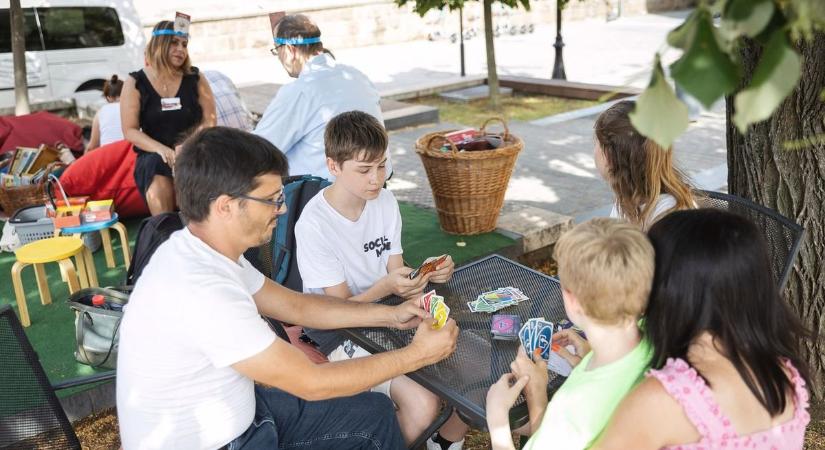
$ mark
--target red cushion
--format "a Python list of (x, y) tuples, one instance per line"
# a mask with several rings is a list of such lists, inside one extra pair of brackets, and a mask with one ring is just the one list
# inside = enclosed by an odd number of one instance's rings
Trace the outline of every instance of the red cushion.
[[(0, 116), (0, 131), (4, 131), (8, 128), (8, 133), (3, 140), (0, 140), (0, 153), (12, 150), (17, 147), (37, 147), (42, 144), (54, 145), (58, 141), (62, 142), (71, 149), (79, 151), (83, 149), (82, 131), (80, 127), (72, 122), (59, 116), (45, 111), (22, 116)], [(0, 137), (4, 133), (0, 132)]]
[(89, 195), (91, 200), (106, 199), (113, 199), (117, 213), (122, 217), (146, 216), (149, 212), (147, 205), (137, 189), (133, 175), (136, 157), (130, 142), (121, 140), (103, 146), (83, 156), (71, 164), (59, 178), (68, 195), (75, 196)]

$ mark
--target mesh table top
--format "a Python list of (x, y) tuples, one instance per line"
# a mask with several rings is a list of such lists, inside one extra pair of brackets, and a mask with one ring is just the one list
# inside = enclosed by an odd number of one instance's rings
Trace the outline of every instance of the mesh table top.
[[(559, 282), (555, 279), (498, 255), (493, 255), (457, 269), (447, 284), (431, 284), (424, 292), (434, 288), (451, 309), (451, 317), (457, 321), (460, 331), (456, 350), (449, 358), (407, 375), (455, 407), (467, 423), (480, 429), (485, 427), (485, 400), (488, 389), (501, 375), (510, 371), (510, 364), (515, 358), (520, 341), (493, 340), (491, 333), (491, 313), (471, 313), (467, 304), (483, 292), (511, 285), (521, 290), (531, 299), (502, 310), (498, 313), (519, 315), (523, 322), (532, 317), (542, 317), (553, 322), (566, 318)], [(372, 353), (397, 349), (411, 343), (415, 330), (399, 330), (383, 328), (342, 329), (348, 338)], [(521, 396), (511, 411), (511, 421), (519, 424), (527, 420), (527, 409)], [(554, 393), (565, 379), (551, 371), (548, 390)], [(392, 296), (382, 301), (386, 304), (397, 304), (403, 301), (400, 297)]]

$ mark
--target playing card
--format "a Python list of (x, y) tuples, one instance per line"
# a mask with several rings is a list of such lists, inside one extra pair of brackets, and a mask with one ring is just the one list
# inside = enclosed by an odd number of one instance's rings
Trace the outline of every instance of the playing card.
[(567, 377), (569, 376), (572, 370), (572, 366), (562, 357), (557, 353), (560, 347), (558, 344), (552, 344), (547, 363), (548, 370), (555, 372), (562, 376)]
[(429, 307), (428, 312), (434, 317), (435, 315), (435, 311), (438, 304), (444, 304), (444, 298), (440, 296), (434, 294), (431, 298)]
[(434, 318), (437, 322), (433, 328), (438, 329), (442, 328), (446, 323), (449, 317), (450, 309), (443, 300), (437, 299), (435, 307), (432, 314)]
[(530, 350), (541, 349), (541, 357), (546, 360), (549, 358), (551, 351), (552, 338), (554, 326), (552, 322), (548, 322), (543, 320), (537, 320), (535, 323), (535, 329), (533, 339), (533, 348)]
[(522, 327), (519, 332), (519, 338), (522, 345), (528, 355), (532, 358), (531, 354), (532, 350), (532, 319), (526, 322)]
[(420, 297), (419, 306), (423, 309), (427, 311), (429, 311), (429, 305), (431, 297), (436, 294), (436, 290), (431, 290), (425, 294)]
[(419, 275), (423, 276), (427, 274), (436, 270), (437, 266), (444, 262), (447, 256), (446, 254), (437, 258), (429, 260), (424, 262), (416, 269), (412, 271), (409, 275), (409, 279), (414, 279)]

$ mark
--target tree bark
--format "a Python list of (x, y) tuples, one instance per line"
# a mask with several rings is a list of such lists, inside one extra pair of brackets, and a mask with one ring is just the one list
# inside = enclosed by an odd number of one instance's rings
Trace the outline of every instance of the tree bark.
[[(729, 97), (727, 103), (728, 184), (730, 192), (771, 208), (805, 227), (806, 235), (792, 271), (784, 294), (807, 328), (817, 334), (825, 333), (825, 262), (822, 257), (825, 253), (825, 102), (819, 97), (825, 86), (825, 33), (818, 32), (811, 41), (799, 43), (797, 47), (803, 59), (801, 78), (793, 93), (783, 102), (769, 119), (751, 126), (747, 136), (742, 136), (731, 122), (735, 107)], [(802, 344), (802, 353), (810, 365), (813, 384), (811, 391), (819, 400), (825, 397), (825, 341), (819, 337)], [(741, 50), (744, 77), (741, 87), (749, 83), (763, 49), (753, 41), (748, 41)], [(805, 149), (786, 150), (783, 146), (787, 141), (809, 140)]]
[(483, 9), (485, 32), (485, 38), (487, 62), (487, 71), (488, 73), (487, 82), (489, 89), (489, 104), (491, 108), (497, 110), (499, 107), (499, 84), (496, 67), (494, 44), (494, 33), (492, 21), (492, 4), (493, 0), (483, 0)]
[(12, 37), (12, 45), (15, 89), (15, 114), (18, 116), (30, 113), (30, 107), (28, 94), (26, 62), (25, 55), (26, 48), (25, 41), (23, 12), (20, 4), (20, 0), (10, 0), (10, 26)]

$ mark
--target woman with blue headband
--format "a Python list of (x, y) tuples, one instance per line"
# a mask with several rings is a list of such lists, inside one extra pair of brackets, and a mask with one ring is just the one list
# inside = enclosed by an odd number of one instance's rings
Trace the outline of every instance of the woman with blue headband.
[[(297, 14), (284, 16), (273, 29), (274, 45), (271, 51), (278, 59), (288, 74), (296, 80), (281, 87), (263, 115), (254, 132), (270, 141), (287, 156), (291, 175), (309, 174), (331, 179), (324, 150), (324, 132), (327, 122), (336, 115), (355, 110), (370, 114), (384, 124), (380, 106), (380, 95), (367, 76), (355, 68), (348, 65), (338, 63), (322, 42), (321, 30), (306, 16)], [(389, 160), (387, 173), (392, 173)]]
[(173, 171), (175, 159), (175, 147), (197, 129), (216, 125), (216, 111), (213, 95), (205, 77), (200, 77), (197, 68), (192, 66), (188, 53), (188, 32), (179, 30), (172, 21), (161, 21), (154, 27), (151, 38), (145, 50), (145, 66), (142, 70), (130, 73), (130, 77), (126, 80), (121, 97), (121, 112), (124, 137), (133, 143), (137, 156), (134, 174), (137, 186), (146, 201), (152, 215), (175, 210)]

